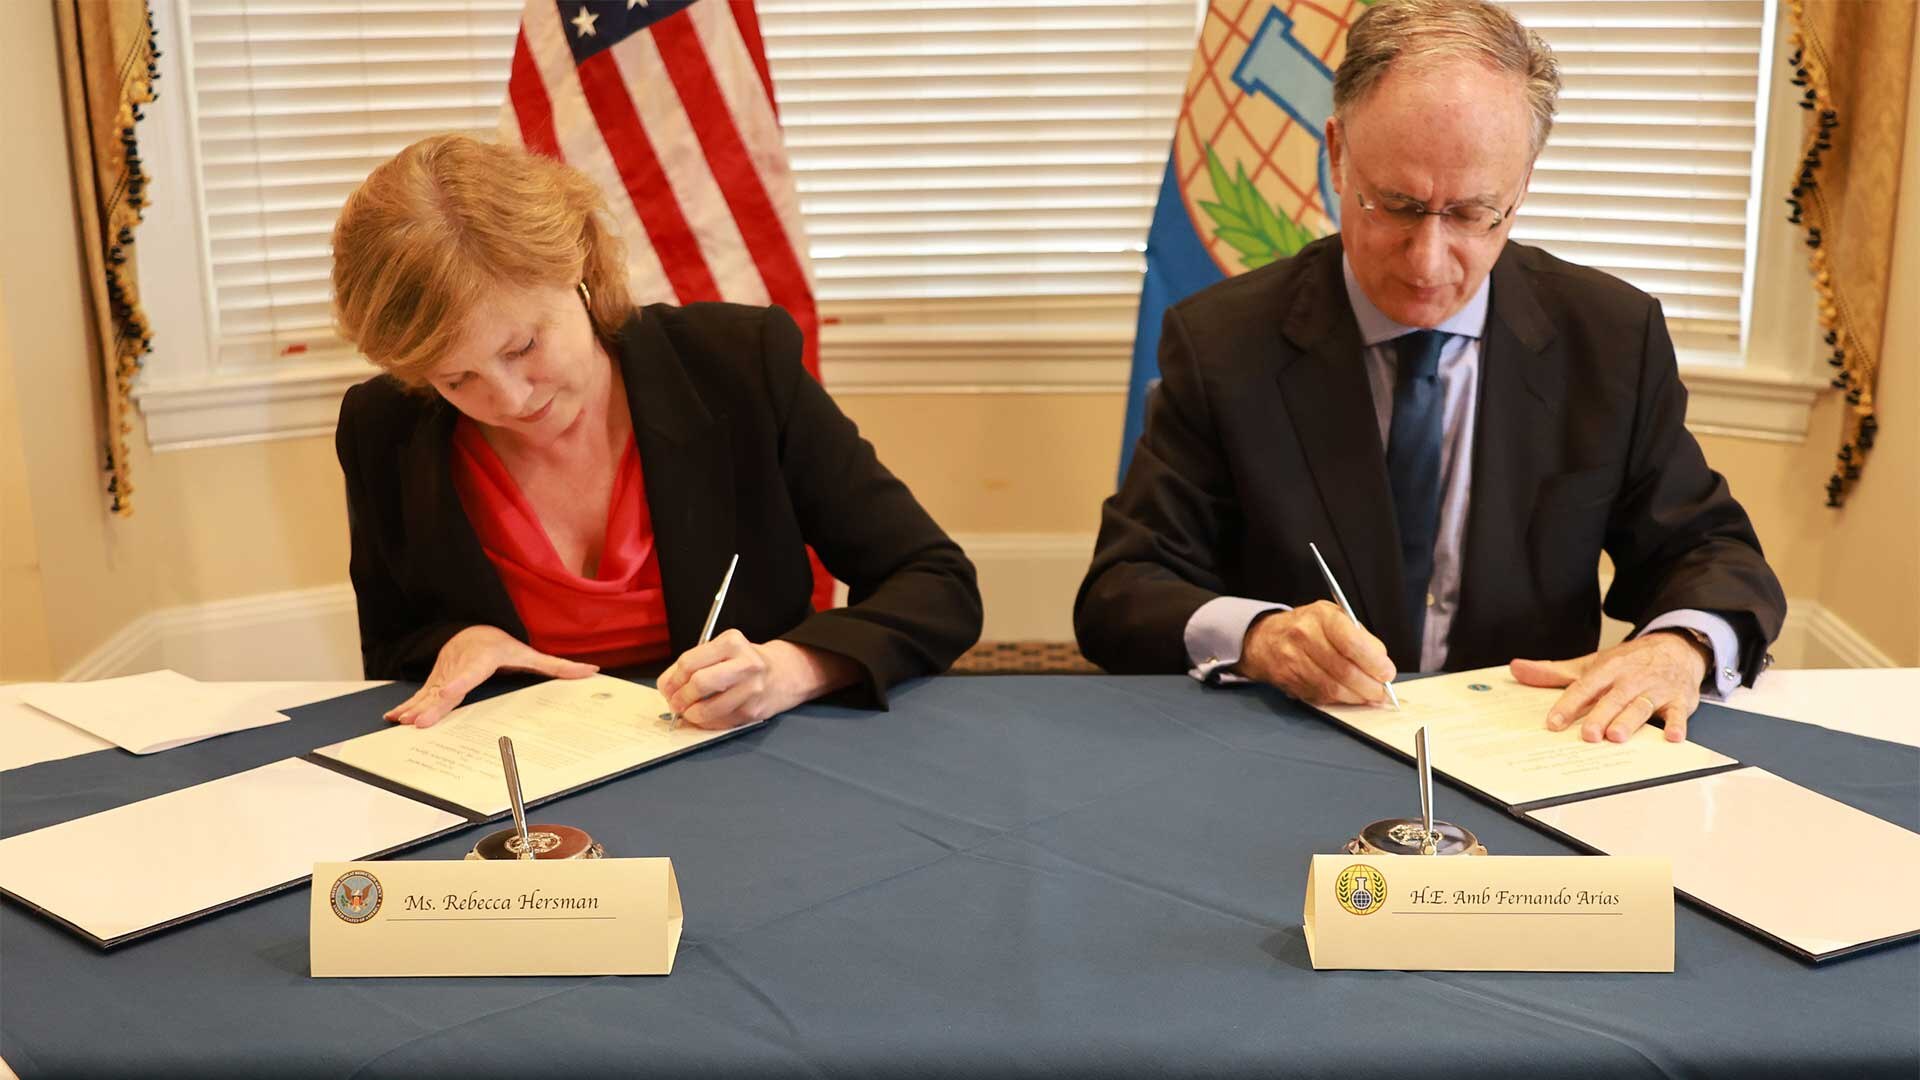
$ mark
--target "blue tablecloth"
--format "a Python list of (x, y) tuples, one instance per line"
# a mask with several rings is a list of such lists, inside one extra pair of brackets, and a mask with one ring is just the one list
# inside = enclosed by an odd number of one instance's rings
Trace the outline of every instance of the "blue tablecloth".
[[(670, 978), (309, 979), (305, 887), (104, 954), (11, 902), (0, 906), (0, 1056), (25, 1078), (72, 1075), (522, 1075), (1103, 1076), (1457, 1075), (1474, 1077), (1920, 1075), (1920, 946), (1908, 943), (1813, 968), (1682, 904), (1673, 975), (1313, 972), (1299, 929), (1308, 855), (1333, 850), (1362, 822), (1408, 808), (1411, 769), (1265, 689), (1206, 689), (1184, 678), (948, 677), (902, 687), (889, 714), (810, 706), (726, 743), (557, 802), (539, 816), (585, 826), (615, 854), (672, 856), (687, 907), (686, 936)], [(409, 688), (393, 685), (301, 709), (292, 721), (145, 758), (108, 751), (0, 774), (0, 832), (11, 835), (264, 763), (372, 729)], [(1920, 751), (1707, 705), (1692, 725), (1697, 740), (1909, 828), (1920, 828)], [(1504, 854), (1568, 850), (1501, 812), (1443, 786), (1439, 808)], [(406, 857), (457, 858), (480, 832), (479, 826)]]

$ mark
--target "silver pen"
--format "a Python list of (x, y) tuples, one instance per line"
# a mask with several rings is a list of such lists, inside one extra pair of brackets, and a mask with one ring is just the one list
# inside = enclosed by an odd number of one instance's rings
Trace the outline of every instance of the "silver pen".
[[(704, 644), (711, 640), (739, 561), (739, 555), (735, 552), (721, 583), (713, 599), (697, 644)], [(676, 730), (681, 720), (680, 713), (674, 712), (667, 714), (669, 730)]]
[(521, 846), (515, 857), (521, 859), (535, 858), (530, 839), (524, 806), (522, 789), (513, 745), (510, 737), (503, 735), (498, 741), (515, 829)]
[(1423, 836), (1421, 847), (1422, 854), (1431, 855), (1436, 853), (1437, 839), (1434, 828), (1432, 772), (1427, 742), (1427, 728), (1424, 724), (1415, 733), (1416, 762), (1422, 818)]
[[(1361, 626), (1336, 579), (1318, 549), (1316, 543), (1310, 542), (1309, 546), (1336, 601), (1349, 619), (1357, 628)], [(1396, 711), (1400, 709), (1400, 704), (1391, 682), (1382, 682), (1383, 686)]]

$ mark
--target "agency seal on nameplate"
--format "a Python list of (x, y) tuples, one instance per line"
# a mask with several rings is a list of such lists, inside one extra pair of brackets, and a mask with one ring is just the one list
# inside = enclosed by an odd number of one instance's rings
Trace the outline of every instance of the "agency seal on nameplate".
[(357, 925), (368, 921), (379, 911), (383, 898), (382, 885), (372, 873), (362, 870), (353, 870), (336, 880), (329, 893), (330, 906), (335, 915), (344, 922)]
[(546, 860), (597, 859), (605, 856), (604, 848), (582, 829), (563, 825), (527, 823), (521, 786), (511, 738), (503, 736), (498, 740), (514, 826), (484, 836), (465, 858), (472, 860)]
[(1427, 731), (1423, 726), (1415, 735), (1416, 762), (1422, 813), (1419, 819), (1397, 818), (1371, 822), (1345, 844), (1347, 854), (1422, 855), (1486, 855), (1487, 850), (1469, 830), (1452, 823), (1434, 820), (1432, 810), (1433, 800), (1431, 767), (1427, 750)]

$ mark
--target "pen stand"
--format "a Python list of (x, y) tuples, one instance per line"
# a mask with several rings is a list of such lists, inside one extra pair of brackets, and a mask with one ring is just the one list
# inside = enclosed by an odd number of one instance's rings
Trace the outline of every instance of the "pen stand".
[[(1344, 849), (1348, 854), (1420, 855), (1425, 853), (1422, 841), (1424, 830), (1421, 821), (1409, 819), (1386, 819), (1367, 824), (1357, 836), (1347, 841)], [(1487, 850), (1469, 830), (1448, 822), (1434, 821), (1433, 826), (1433, 855), (1486, 855)]]
[(510, 827), (490, 833), (479, 840), (466, 858), (470, 860), (516, 860), (526, 857), (523, 853), (530, 846), (534, 860), (596, 859), (604, 857), (604, 847), (583, 830), (569, 826), (546, 824), (530, 824), (528, 828), (528, 843), (523, 845), (516, 828)]

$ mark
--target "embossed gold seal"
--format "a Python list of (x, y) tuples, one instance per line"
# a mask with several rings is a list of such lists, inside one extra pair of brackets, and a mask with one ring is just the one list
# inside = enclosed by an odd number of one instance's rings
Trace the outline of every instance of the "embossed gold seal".
[(1488, 851), (1471, 831), (1449, 822), (1437, 821), (1433, 823), (1432, 851), (1428, 852), (1423, 841), (1424, 826), (1421, 821), (1409, 819), (1386, 819), (1370, 823), (1345, 844), (1344, 850), (1349, 854), (1417, 855), (1430, 853), (1440, 855), (1485, 855)]
[(527, 842), (523, 844), (516, 828), (502, 829), (482, 838), (466, 858), (485, 860), (512, 860), (525, 857), (522, 853), (530, 850), (533, 858), (541, 861), (604, 858), (604, 848), (583, 830), (570, 826), (546, 824), (530, 824), (528, 828)]

